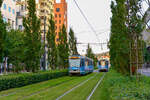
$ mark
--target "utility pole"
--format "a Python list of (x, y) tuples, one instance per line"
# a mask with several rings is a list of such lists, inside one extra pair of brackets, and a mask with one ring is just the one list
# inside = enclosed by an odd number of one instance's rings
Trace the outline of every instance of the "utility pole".
[(46, 16), (44, 16), (44, 53), (43, 60), (44, 58), (43, 62), (44, 60), (44, 67), (43, 65), (45, 71), (46, 69)]

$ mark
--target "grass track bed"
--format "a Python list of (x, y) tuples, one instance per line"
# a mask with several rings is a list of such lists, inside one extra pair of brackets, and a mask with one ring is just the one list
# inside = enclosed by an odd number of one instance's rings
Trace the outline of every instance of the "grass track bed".
[(108, 84), (107, 81), (106, 81), (109, 76), (108, 77), (107, 72), (104, 78), (101, 82), (99, 86), (98, 86), (96, 90), (92, 96), (90, 100), (111, 100), (109, 98), (109, 94), (107, 88), (108, 88)]
[(76, 76), (78, 77), (63, 77), (55, 79), (50, 80), (45, 82), (43, 82), (36, 84), (31, 85), (20, 88), (11, 89), (9, 90), (0, 92), (0, 100), (25, 100), (23, 99), (28, 100), (54, 100), (54, 98), (56, 98), (60, 95), (64, 93), (66, 91), (70, 89), (82, 81), (83, 81), (94, 75), (95, 74), (91, 74), (89, 75), (80, 77)]
[(101, 73), (99, 74), (97, 74), (94, 78), (90, 80), (86, 83), (76, 89), (70, 93), (66, 95), (61, 99), (59, 100), (86, 100), (86, 99), (90, 94), (93, 89), (102, 76), (104, 74)]
[(17, 100), (18, 98), (22, 98), (22, 97), (30, 95), (35, 93), (40, 92), (52, 87), (56, 86), (60, 84), (63, 84), (64, 83), (72, 80), (76, 78), (74, 77), (64, 77), (56, 79), (55, 79), (44, 82), (39, 83), (27, 86), (20, 88), (12, 89), (5, 91), (0, 92), (0, 100), (2, 99), (3, 100), (10, 100), (14, 99), (12, 100)]

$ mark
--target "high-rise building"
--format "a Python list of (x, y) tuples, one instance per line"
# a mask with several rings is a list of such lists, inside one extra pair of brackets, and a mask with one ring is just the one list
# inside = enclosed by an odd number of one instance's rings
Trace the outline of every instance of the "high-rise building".
[(63, 25), (65, 25), (67, 31), (67, 4), (66, 0), (62, 0), (59, 2), (55, 1), (54, 4), (54, 18), (56, 29), (56, 42), (60, 41), (59, 40), (59, 33)]
[[(20, 30), (24, 30), (23, 23), (23, 17), (26, 17), (28, 13), (27, 4), (27, 0), (16, 0), (16, 28)], [(39, 10), (38, 12), (39, 6), (39, 2), (36, 0), (36, 11), (37, 17), (39, 14)]]
[(1, 12), (4, 22), (5, 22), (9, 23), (11, 28), (14, 29), (16, 29), (16, 0), (3, 0), (2, 7), (1, 8)]
[[(54, 0), (39, 0), (39, 6), (38, 11), (38, 15), (41, 21), (41, 28), (42, 34), (41, 34), (44, 39), (44, 28), (45, 26), (45, 30), (47, 33), (49, 24), (49, 20), (51, 17), (51, 15), (54, 16), (53, 9)], [(44, 21), (45, 19), (45, 23)]]
[(26, 17), (27, 13), (27, 1), (25, 0), (17, 0), (16, 3), (16, 29), (23, 30), (24, 29), (23, 24), (23, 17)]

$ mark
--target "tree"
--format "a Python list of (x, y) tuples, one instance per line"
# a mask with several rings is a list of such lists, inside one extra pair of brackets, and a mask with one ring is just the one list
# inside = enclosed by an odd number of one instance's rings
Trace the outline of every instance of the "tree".
[[(1, 13), (1, 9), (0, 11), (0, 62), (1, 62), (4, 56), (5, 48), (5, 40), (7, 31), (6, 30), (6, 23), (4, 23)], [(3, 1), (4, 0), (1, 0), (0, 3), (0, 9)]]
[(32, 70), (30, 71), (34, 72), (40, 68), (40, 60), (42, 52), (41, 41), (41, 36), (40, 25), (40, 21), (37, 17), (36, 12), (36, 4), (35, 0), (28, 0), (27, 3), (28, 15), (23, 20), (23, 25), (25, 29), (24, 28), (25, 36), (25, 51), (24, 55), (25, 53), (25, 58), (26, 70), (28, 71)]
[[(139, 14), (140, 6), (141, 6), (140, 4), (141, 0), (114, 0), (117, 2), (112, 1), (111, 6), (112, 15), (111, 22), (111, 35), (109, 49), (110, 47), (110, 62), (113, 67), (119, 72), (123, 74), (129, 74), (131, 70), (130, 66), (131, 63), (136, 63), (137, 66), (138, 64), (138, 63), (141, 59), (143, 54), (140, 49), (136, 48), (139, 47), (140, 47), (143, 41), (139, 38), (141, 37), (140, 33), (142, 32), (143, 28), (142, 23), (143, 25), (142, 19)], [(132, 66), (131, 67), (136, 66), (132, 64)]]
[(53, 19), (53, 17), (51, 14), (51, 19), (49, 20), (50, 26), (49, 24), (49, 29), (47, 34), (48, 48), (48, 59), (50, 63), (50, 67), (53, 69), (56, 69), (57, 64), (56, 66), (57, 58), (57, 49), (55, 41), (56, 34), (55, 31), (55, 23)]
[(94, 54), (92, 50), (92, 49), (88, 43), (88, 47), (86, 51), (86, 56), (92, 59), (93, 59), (94, 66), (96, 66), (97, 60), (97, 59)]
[(69, 44), (67, 38), (67, 34), (65, 26), (63, 24), (61, 31), (59, 33), (59, 38), (58, 49), (57, 53), (58, 51), (58, 65), (62, 67), (63, 68), (64, 68), (68, 67), (68, 63), (69, 51)]
[(111, 23), (112, 23), (111, 25), (111, 29), (110, 46), (109, 44), (110, 52), (110, 60), (111, 66), (115, 68), (118, 72), (120, 72), (124, 74), (128, 74), (129, 72), (129, 38), (127, 30), (126, 21), (127, 16), (126, 18), (127, 15), (126, 6), (125, 4), (126, 0), (115, 0), (116, 2), (115, 4), (112, 0), (111, 7), (112, 14)]
[(76, 40), (74, 32), (72, 28), (70, 28), (69, 35), (69, 41), (70, 53), (73, 54), (78, 54), (77, 47), (77, 40)]
[(20, 72), (18, 71), (23, 70), (23, 66), (24, 50), (24, 33), (17, 30), (11, 30), (11, 31), (7, 33), (6, 39), (7, 43), (6, 41), (7, 52), (7, 56), (10, 63), (12, 63), (14, 67), (13, 67), (15, 72)]

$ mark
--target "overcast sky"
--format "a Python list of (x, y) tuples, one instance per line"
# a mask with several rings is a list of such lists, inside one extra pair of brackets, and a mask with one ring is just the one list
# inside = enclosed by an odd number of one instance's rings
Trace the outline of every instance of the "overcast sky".
[[(69, 27), (72, 27), (75, 32), (76, 37), (78, 42), (89, 43), (106, 43), (109, 38), (110, 30), (110, 20), (111, 14), (110, 5), (111, 1), (109, 0), (76, 0), (76, 1), (82, 10), (93, 27), (98, 35), (97, 38), (95, 34), (92, 30), (91, 30), (87, 23), (81, 14), (79, 10), (75, 4), (73, 0), (67, 0), (68, 4), (68, 23)], [(106, 44), (101, 46), (100, 44), (96, 45), (91, 45), (92, 48), (94, 53), (98, 53), (106, 51), (108, 51)], [(78, 45), (78, 50), (80, 54), (85, 54), (87, 46), (87, 45), (83, 44), (85, 45)], [(98, 37), (99, 39), (99, 40), (97, 39)]]
[[(95, 29), (98, 36), (97, 37), (93, 31), (92, 31), (83, 17), (80, 12), (76, 5), (75, 6), (74, 0), (67, 0), (68, 6), (68, 26), (73, 28), (74, 31), (78, 42), (87, 43), (106, 43), (110, 36), (110, 26), (111, 24), (110, 20), (111, 16), (112, 16), (110, 7), (111, 1), (112, 0), (76, 0), (76, 1), (93, 27)], [(90, 45), (92, 48), (94, 53), (100, 53), (104, 52), (109, 51), (106, 44), (102, 44), (104, 45)], [(84, 45), (78, 45), (78, 50), (80, 54), (84, 54), (86, 53), (87, 45), (83, 44)], [(147, 9), (147, 5), (144, 1), (143, 6), (143, 12)]]

